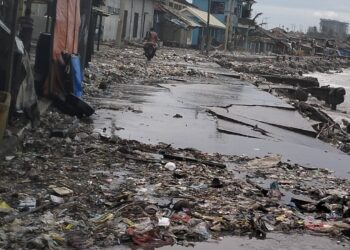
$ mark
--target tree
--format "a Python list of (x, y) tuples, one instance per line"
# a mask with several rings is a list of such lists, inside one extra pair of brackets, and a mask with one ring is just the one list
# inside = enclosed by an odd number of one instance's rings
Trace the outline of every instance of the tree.
[(252, 5), (256, 2), (253, 0), (247, 0), (243, 2), (242, 7), (242, 18), (251, 18), (252, 14)]

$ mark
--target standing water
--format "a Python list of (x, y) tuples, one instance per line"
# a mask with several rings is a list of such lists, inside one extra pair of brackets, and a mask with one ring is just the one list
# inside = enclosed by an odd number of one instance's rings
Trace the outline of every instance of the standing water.
[(346, 89), (346, 93), (345, 102), (337, 107), (341, 110), (342, 110), (350, 112), (350, 69), (345, 69), (343, 73), (326, 74), (322, 73), (318, 73), (310, 75), (311, 76), (318, 78), (319, 81), (321, 86), (324, 86), (329, 85), (332, 87), (343, 87)]

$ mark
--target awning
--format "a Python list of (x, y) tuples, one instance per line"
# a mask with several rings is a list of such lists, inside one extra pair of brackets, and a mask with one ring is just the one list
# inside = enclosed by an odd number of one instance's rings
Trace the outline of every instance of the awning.
[[(207, 22), (207, 17), (208, 13), (204, 11), (195, 8), (189, 7), (187, 7), (183, 9), (179, 12), (181, 13), (192, 19), (192, 20), (197, 22), (197, 21), (202, 23), (201, 27), (202, 26), (205, 26)], [(210, 22), (209, 24), (211, 28), (226, 29), (226, 25), (224, 24), (214, 16), (212, 15), (210, 15)], [(194, 19), (190, 16), (192, 16), (196, 19)]]

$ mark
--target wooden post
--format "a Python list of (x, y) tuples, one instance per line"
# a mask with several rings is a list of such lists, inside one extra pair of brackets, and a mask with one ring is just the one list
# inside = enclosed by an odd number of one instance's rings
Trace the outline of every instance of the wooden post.
[(122, 36), (124, 23), (125, 1), (121, 1), (120, 4), (120, 9), (119, 18), (117, 34), (117, 46), (121, 46), (122, 44)]
[(232, 16), (233, 12), (232, 14), (233, 8), (233, 0), (230, 0), (229, 5), (229, 13), (227, 17), (226, 25), (225, 36), (225, 50), (229, 49), (228, 48), (228, 44), (230, 32), (230, 29), (232, 29)]
[(13, 74), (14, 52), (15, 48), (15, 41), (17, 25), (18, 13), (19, 0), (14, 0), (12, 11), (12, 16), (10, 30), (11, 28), (10, 41), (9, 39), (10, 48), (7, 62), (6, 76), (5, 91), (11, 93)]
[(51, 23), (51, 31), (50, 29), (51, 35), (50, 56), (50, 60), (49, 77), (49, 84), (48, 93), (50, 96), (53, 92), (54, 70), (53, 72), (53, 57), (54, 41), (55, 37), (54, 35), (55, 31), (57, 4), (57, 0), (53, 0), (51, 3), (50, 7)]
[(210, 35), (210, 18), (211, 4), (211, 0), (208, 0), (208, 8), (207, 23), (207, 35), (206, 50), (206, 54), (209, 55), (209, 51)]
[(51, 2), (47, 2), (47, 16), (46, 23), (45, 32), (48, 33), (49, 31), (50, 17), (50, 13), (52, 8), (52, 4)]
[(100, 49), (100, 42), (102, 30), (102, 22), (103, 16), (101, 13), (100, 16), (99, 25), (98, 36), (97, 51), (101, 50)]

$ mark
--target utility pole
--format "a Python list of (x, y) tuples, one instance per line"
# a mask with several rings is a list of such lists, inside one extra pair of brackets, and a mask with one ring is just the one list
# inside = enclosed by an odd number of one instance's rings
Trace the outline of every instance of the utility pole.
[(228, 47), (228, 43), (229, 39), (230, 31), (232, 28), (232, 23), (233, 21), (232, 18), (233, 13), (234, 15), (233, 10), (233, 0), (230, 0), (229, 5), (229, 13), (227, 17), (226, 25), (225, 36), (225, 51), (227, 51)]
[(125, 1), (120, 1), (119, 21), (118, 24), (117, 35), (116, 40), (117, 46), (121, 46), (122, 44), (122, 36), (124, 24), (124, 19), (125, 5)]
[(230, 12), (230, 21), (228, 33), (228, 45), (232, 46), (232, 39), (234, 35), (235, 37), (234, 27), (233, 25), (235, 13), (234, 11), (236, 6), (236, 1), (238, 0), (232, 0), (232, 6), (231, 6), (232, 8)]
[(207, 39), (206, 46), (207, 44), (206, 49), (206, 54), (209, 55), (209, 50), (210, 34), (210, 20), (211, 4), (211, 0), (208, 0), (208, 8), (207, 23)]

